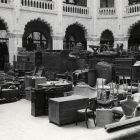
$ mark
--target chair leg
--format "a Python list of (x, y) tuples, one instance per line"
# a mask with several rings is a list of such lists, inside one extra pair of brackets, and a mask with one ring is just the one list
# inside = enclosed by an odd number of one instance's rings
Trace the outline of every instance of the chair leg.
[(78, 114), (77, 112), (76, 118), (76, 122), (75, 123), (77, 127), (78, 121)]
[(86, 114), (85, 115), (85, 122), (88, 129), (88, 118)]
[(96, 126), (96, 123), (95, 116), (93, 116), (94, 125)]

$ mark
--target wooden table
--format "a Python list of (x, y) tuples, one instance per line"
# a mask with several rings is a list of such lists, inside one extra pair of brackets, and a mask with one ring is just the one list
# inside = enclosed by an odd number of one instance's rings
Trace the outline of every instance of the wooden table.
[(39, 84), (38, 85), (37, 89), (38, 87), (38, 89), (43, 88), (54, 87), (58, 88), (56, 87), (63, 87), (64, 91), (62, 92), (67, 92), (72, 90), (72, 83), (65, 81), (46, 81), (45, 83)]
[(37, 88), (38, 86), (38, 84), (46, 83), (46, 77), (34, 76), (25, 76), (25, 89), (26, 87), (30, 87)]
[[(49, 118), (50, 122), (52, 122), (59, 125), (67, 124), (76, 122), (77, 121), (77, 115), (76, 110), (82, 109), (86, 107), (85, 106), (88, 100), (88, 98), (83, 96), (77, 95), (73, 95), (71, 96), (63, 97), (50, 99), (49, 102)], [(78, 121), (85, 119), (82, 117), (83, 118), (78, 118), (79, 119)]]

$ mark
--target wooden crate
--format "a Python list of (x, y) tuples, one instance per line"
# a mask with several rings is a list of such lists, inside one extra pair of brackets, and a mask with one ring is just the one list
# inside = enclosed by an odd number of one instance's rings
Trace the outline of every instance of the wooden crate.
[[(63, 97), (50, 99), (49, 102), (49, 118), (50, 122), (52, 122), (59, 125), (67, 124), (76, 122), (77, 121), (77, 115), (76, 110), (85, 108), (85, 104), (87, 103), (88, 99), (88, 98), (83, 96), (77, 95), (73, 95), (71, 96)], [(83, 118), (78, 118), (79, 119), (78, 121), (85, 119)]]

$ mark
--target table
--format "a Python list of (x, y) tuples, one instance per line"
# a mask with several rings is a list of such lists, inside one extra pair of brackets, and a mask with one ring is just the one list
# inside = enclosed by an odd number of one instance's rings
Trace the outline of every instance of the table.
[(25, 89), (26, 87), (30, 87), (37, 88), (39, 83), (40, 84), (47, 82), (46, 81), (46, 77), (34, 76), (25, 76)]
[[(88, 98), (83, 96), (77, 95), (73, 95), (71, 96), (63, 97), (50, 99), (49, 102), (49, 118), (50, 122), (52, 122), (59, 125), (67, 124), (76, 122), (77, 120), (77, 114), (76, 112), (77, 110), (85, 108), (85, 104), (87, 103), (88, 99)], [(84, 116), (80, 117), (82, 118), (78, 118), (78, 121), (84, 120)]]
[(39, 84), (38, 85), (37, 89), (38, 87), (38, 89), (42, 88), (55, 87), (63, 87), (64, 91), (62, 92), (67, 92), (72, 90), (72, 83), (70, 82), (68, 82), (64, 80), (60, 81), (62, 80), (58, 81), (46, 81), (45, 83)]

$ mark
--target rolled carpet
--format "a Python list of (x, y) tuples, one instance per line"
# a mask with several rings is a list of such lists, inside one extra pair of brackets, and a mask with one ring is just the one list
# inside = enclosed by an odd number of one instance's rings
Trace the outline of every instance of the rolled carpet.
[(123, 129), (134, 126), (139, 125), (140, 125), (140, 117), (136, 117), (128, 120), (126, 120), (119, 122), (114, 123), (106, 125), (105, 124), (105, 128), (107, 132), (111, 132)]

